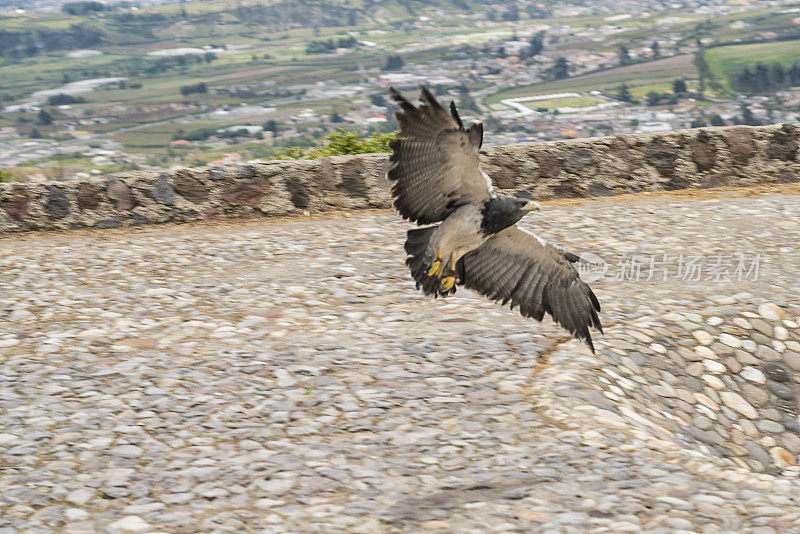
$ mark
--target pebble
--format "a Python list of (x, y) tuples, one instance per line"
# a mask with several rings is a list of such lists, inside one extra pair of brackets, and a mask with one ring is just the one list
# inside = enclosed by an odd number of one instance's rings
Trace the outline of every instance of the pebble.
[(719, 393), (720, 397), (725, 404), (734, 410), (751, 419), (754, 419), (758, 417), (758, 412), (746, 401), (739, 394), (728, 391), (723, 391)]
[(143, 519), (137, 516), (127, 516), (109, 524), (109, 527), (113, 529), (118, 529), (124, 532), (143, 532), (151, 530), (151, 526)]
[(697, 341), (703, 345), (710, 345), (714, 339), (712, 335), (704, 330), (698, 330), (691, 333), (697, 339)]
[(81, 488), (69, 492), (66, 496), (66, 501), (72, 504), (77, 505), (82, 505), (87, 503), (93, 499), (96, 495), (96, 491), (92, 489), (88, 488)]
[[(800, 529), (794, 497), (799, 494), (800, 426), (792, 394), (800, 389), (800, 335), (792, 323), (800, 314), (791, 264), (770, 264), (770, 280), (729, 284), (601, 279), (593, 284), (603, 306), (604, 336), (596, 336), (594, 356), (550, 322), (539, 324), (463, 289), (448, 299), (428, 300), (415, 291), (403, 264), (402, 237), (408, 225), (393, 213), (376, 211), (298, 220), (274, 220), (12, 237), (0, 241), (0, 271), (9, 279), (27, 278), (0, 296), (0, 462), (16, 469), (0, 473), (0, 527), (22, 532), (377, 532), (381, 531), (548, 532), (713, 532), (718, 518), (730, 532), (747, 532), (780, 522), (784, 532)], [(572, 248), (592, 244), (604, 251), (651, 242), (670, 254), (716, 250), (735, 255), (752, 230), (746, 209), (777, 218), (783, 206), (800, 213), (800, 202), (756, 198), (708, 200), (699, 212), (694, 201), (671, 201), (669, 211), (653, 200), (553, 208), (535, 221), (536, 232)], [(784, 317), (755, 309), (767, 294)], [(771, 237), (759, 240), (765, 258), (776, 253)], [(782, 229), (780, 243), (799, 241), (796, 229)], [(569, 229), (569, 223), (590, 216), (596, 224)]]
[(778, 306), (773, 303), (767, 303), (761, 304), (758, 308), (758, 314), (762, 317), (769, 320), (776, 321), (782, 320), (785, 316), (785, 312)]
[(756, 368), (750, 366), (746, 366), (742, 368), (739, 374), (747, 380), (757, 383), (762, 384), (766, 383), (766, 379), (765, 375), (761, 371)]

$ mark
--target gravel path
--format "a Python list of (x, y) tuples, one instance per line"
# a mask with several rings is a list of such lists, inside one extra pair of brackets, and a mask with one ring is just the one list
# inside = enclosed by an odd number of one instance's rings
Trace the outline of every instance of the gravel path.
[(800, 196), (775, 196), (692, 200), (661, 198), (548, 206), (526, 221), (543, 236), (606, 261), (592, 273), (606, 331), (594, 356), (551, 324), (538, 325), (462, 289), (449, 300), (428, 301), (415, 291), (403, 266), (402, 239), (405, 226), (392, 212), (365, 212), (322, 219), (15, 236), (0, 241), (0, 533), (151, 532), (652, 532), (800, 532), (800, 422), (797, 417), (800, 380)]

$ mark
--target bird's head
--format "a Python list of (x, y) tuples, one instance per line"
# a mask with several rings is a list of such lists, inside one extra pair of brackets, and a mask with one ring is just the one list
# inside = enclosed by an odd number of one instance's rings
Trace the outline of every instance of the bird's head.
[(528, 199), (518, 198), (514, 200), (516, 200), (518, 205), (518, 209), (522, 212), (522, 216), (527, 215), (528, 212), (535, 211), (540, 211), (540, 205), (536, 202)]

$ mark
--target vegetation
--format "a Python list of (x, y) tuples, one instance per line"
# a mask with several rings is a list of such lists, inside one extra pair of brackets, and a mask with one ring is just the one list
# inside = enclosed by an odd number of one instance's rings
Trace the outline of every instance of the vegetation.
[(633, 96), (632, 96), (628, 87), (626, 84), (621, 84), (617, 91), (616, 98), (621, 101), (630, 103), (634, 102)]
[(384, 70), (388, 71), (399, 70), (404, 66), (404, 62), (401, 56), (397, 55), (390, 55), (386, 58), (386, 62), (384, 66)]
[(84, 23), (71, 25), (66, 29), (44, 29), (28, 30), (22, 29), (17, 31), (5, 29), (0, 29), (0, 56), (11, 60), (18, 61), (24, 58), (38, 56), (45, 53), (60, 50), (66, 50), (80, 48), (87, 48), (98, 45), (104, 37), (104, 32), (93, 25)]
[(631, 57), (630, 57), (628, 48), (623, 45), (619, 47), (619, 65), (623, 66), (631, 63), (632, 61)]
[[(800, 61), (800, 48), (798, 40), (784, 40), (775, 42), (721, 46), (698, 51), (695, 62), (706, 86), (717, 92), (739, 92), (753, 94), (786, 86), (791, 83), (791, 71)], [(797, 69), (795, 69), (795, 80), (800, 80)], [(783, 73), (783, 81), (779, 82), (781, 69)], [(774, 68), (777, 63), (781, 68)], [(759, 68), (760, 63), (763, 67)]]
[(759, 62), (752, 71), (746, 66), (738, 75), (734, 75), (731, 80), (731, 85), (740, 92), (750, 94), (768, 92), (799, 84), (800, 82), (800, 64), (796, 63), (788, 68), (784, 67), (781, 63), (775, 63), (769, 67)]
[(200, 82), (196, 84), (181, 86), (180, 89), (180, 93), (185, 96), (192, 94), (199, 93), (204, 94), (208, 92), (208, 88), (206, 82)]
[(70, 2), (63, 5), (61, 10), (65, 13), (76, 16), (81, 16), (89, 14), (93, 12), (103, 12), (108, 6), (96, 1), (79, 1), (77, 2)]
[(12, 176), (10, 172), (2, 169), (0, 169), (0, 183), (13, 181), (12, 180)]
[(563, 57), (558, 57), (553, 67), (553, 77), (557, 80), (566, 79), (569, 75), (569, 63), (567, 59)]
[(329, 134), (315, 146), (309, 148), (293, 147), (288, 147), (275, 154), (274, 159), (316, 159), (329, 156), (386, 152), (390, 152), (389, 142), (397, 138), (397, 133), (374, 132), (367, 136), (362, 136), (358, 134), (338, 129)]
[(67, 105), (86, 102), (85, 98), (81, 97), (77, 97), (62, 93), (50, 96), (47, 100), (47, 104), (53, 106)]
[(349, 36), (336, 40), (332, 39), (324, 40), (311, 40), (306, 47), (306, 54), (320, 54), (333, 52), (338, 48), (353, 48), (358, 46), (358, 42), (353, 36)]

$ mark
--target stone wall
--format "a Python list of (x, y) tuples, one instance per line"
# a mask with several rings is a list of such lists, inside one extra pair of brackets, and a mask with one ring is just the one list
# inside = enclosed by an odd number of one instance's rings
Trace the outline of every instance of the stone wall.
[[(385, 154), (323, 158), (315, 161), (274, 161), (241, 165), (237, 167), (212, 167), (159, 172), (133, 172), (80, 181), (39, 184), (11, 183), (0, 184), (0, 233), (41, 229), (102, 228), (172, 222), (283, 215), (301, 211), (317, 212), (336, 209), (379, 208), (390, 207), (390, 185), (384, 177), (388, 162)], [(799, 126), (789, 124), (760, 127), (722, 127), (566, 141), (488, 147), (482, 156), (483, 165), (500, 192), (541, 199), (611, 195), (629, 192), (793, 182), (800, 180), (798, 152)]]

